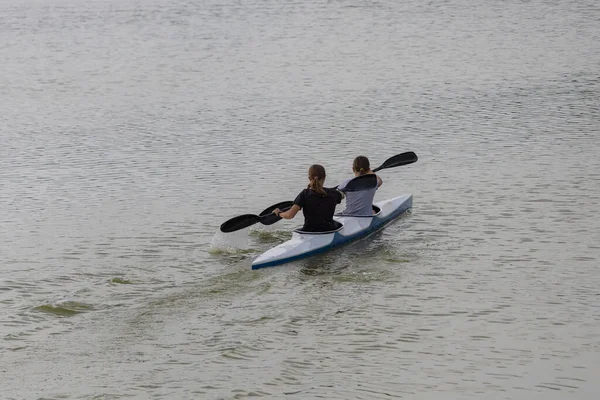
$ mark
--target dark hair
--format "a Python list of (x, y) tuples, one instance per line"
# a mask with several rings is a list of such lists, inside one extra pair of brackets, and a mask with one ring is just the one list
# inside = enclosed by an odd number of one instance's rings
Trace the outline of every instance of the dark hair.
[(326, 196), (327, 194), (323, 187), (324, 182), (326, 174), (324, 167), (315, 163), (314, 165), (311, 165), (308, 171), (309, 180), (310, 182), (308, 187), (314, 191), (322, 196)]
[(363, 156), (359, 156), (354, 159), (353, 164), (353, 169), (355, 172), (359, 172), (361, 175), (367, 173), (370, 169), (370, 163), (367, 157)]

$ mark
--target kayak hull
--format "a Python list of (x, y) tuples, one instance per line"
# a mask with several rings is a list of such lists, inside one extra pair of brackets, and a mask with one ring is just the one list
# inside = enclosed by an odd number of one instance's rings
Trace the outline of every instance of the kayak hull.
[(276, 266), (322, 253), (369, 235), (381, 229), (412, 207), (412, 193), (379, 202), (374, 204), (380, 211), (376, 214), (371, 216), (357, 217), (338, 215), (334, 216), (334, 220), (344, 225), (340, 230), (324, 233), (310, 233), (298, 231), (294, 231), (291, 239), (267, 251), (256, 258), (252, 264), (252, 269), (257, 269)]

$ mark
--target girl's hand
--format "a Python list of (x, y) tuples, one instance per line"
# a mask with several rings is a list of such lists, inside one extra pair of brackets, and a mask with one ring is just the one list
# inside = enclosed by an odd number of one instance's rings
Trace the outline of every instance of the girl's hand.
[(273, 210), (272, 213), (278, 216), (279, 216), (279, 215), (281, 212), (282, 211), (278, 208), (277, 208)]

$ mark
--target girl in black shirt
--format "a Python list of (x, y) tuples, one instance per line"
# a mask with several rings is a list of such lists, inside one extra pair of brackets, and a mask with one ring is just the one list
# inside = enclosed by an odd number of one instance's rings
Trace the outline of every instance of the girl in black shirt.
[(302, 208), (305, 220), (302, 230), (309, 232), (321, 232), (335, 229), (335, 225), (333, 219), (336, 205), (340, 203), (343, 198), (343, 194), (335, 189), (327, 188), (323, 187), (326, 175), (324, 167), (320, 165), (316, 164), (310, 167), (308, 171), (309, 185), (296, 198), (292, 207), (286, 212), (276, 209), (272, 212), (285, 219), (292, 219)]

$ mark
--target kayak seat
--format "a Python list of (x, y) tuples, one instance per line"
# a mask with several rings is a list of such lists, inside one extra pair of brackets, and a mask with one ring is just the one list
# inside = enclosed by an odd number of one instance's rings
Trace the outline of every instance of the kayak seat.
[(294, 232), (304, 234), (314, 234), (316, 235), (325, 234), (337, 232), (343, 228), (343, 224), (337, 221), (333, 221), (335, 227), (336, 228), (331, 230), (325, 231), (314, 232), (310, 231), (304, 231), (300, 228), (294, 229)]
[(374, 205), (372, 206), (373, 210), (373, 215), (379, 214), (381, 211), (382, 210), (378, 207)]

